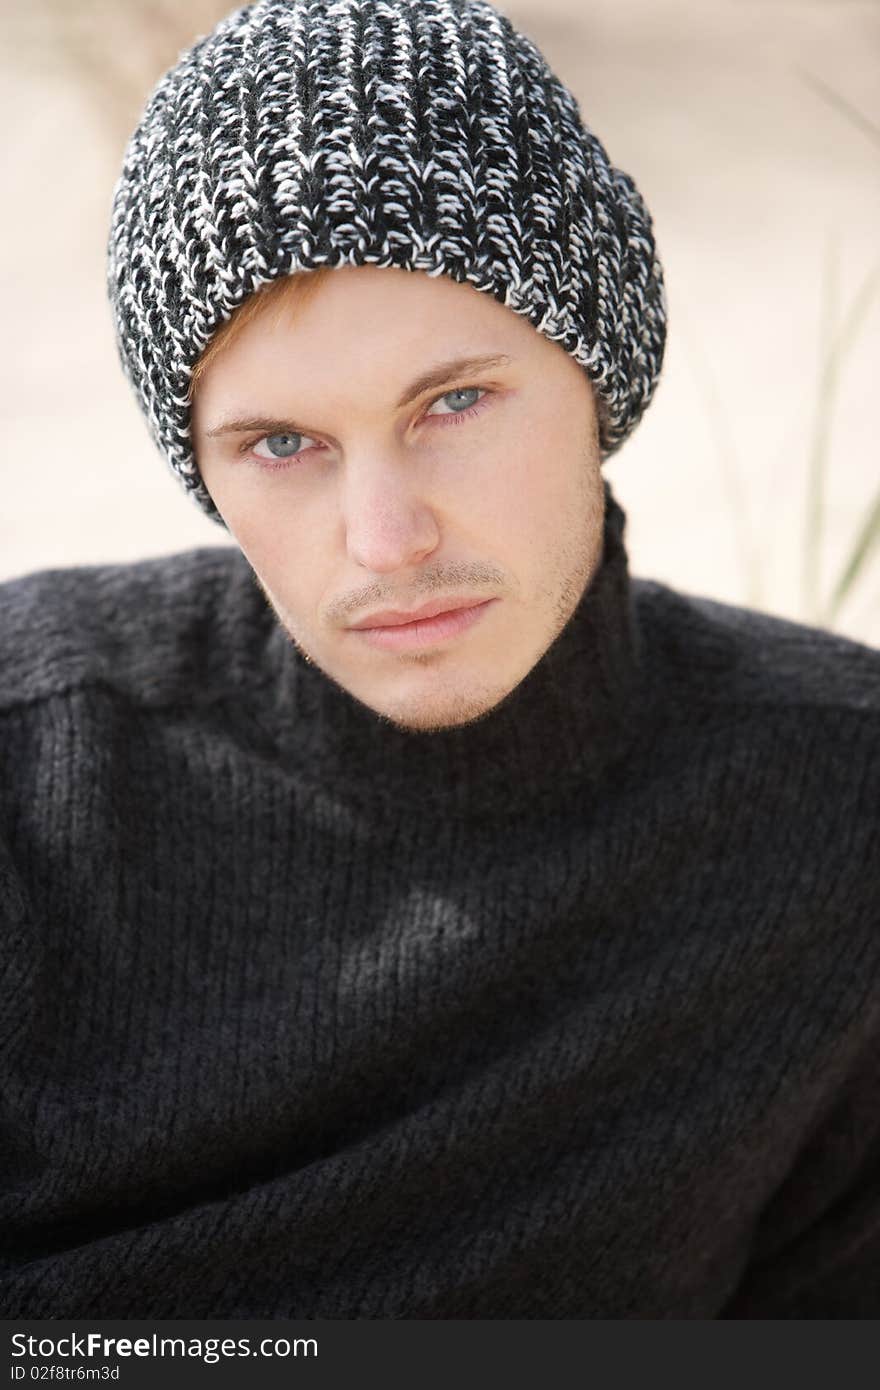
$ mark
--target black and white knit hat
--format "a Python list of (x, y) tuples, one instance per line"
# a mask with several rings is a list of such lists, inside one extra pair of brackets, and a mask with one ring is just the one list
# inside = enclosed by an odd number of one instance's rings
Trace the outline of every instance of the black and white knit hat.
[(158, 84), (129, 143), (114, 195), (108, 257), (108, 284), (121, 360), (157, 443), (184, 485), (212, 518), (225, 525), (200, 477), (190, 438), (188, 391), (192, 368), (217, 327), (259, 286), (287, 273), (327, 266), (369, 264), (448, 275), (494, 296), (571, 354), (588, 372), (597, 400), (603, 458), (619, 447), (640, 419), (659, 377), (665, 341), (665, 295), (649, 214), (631, 178), (611, 165), (602, 144), (584, 125), (575, 98), (550, 69), (541, 52), (486, 0), (259, 0), (232, 13), (184, 53)]

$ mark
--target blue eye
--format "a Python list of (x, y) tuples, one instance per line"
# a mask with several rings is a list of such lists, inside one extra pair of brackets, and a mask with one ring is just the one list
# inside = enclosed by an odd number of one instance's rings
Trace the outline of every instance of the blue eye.
[[(495, 392), (490, 388), (466, 387), (468, 388), (456, 388), (445, 393), (434, 402), (434, 406), (427, 413), (426, 418), (430, 418), (435, 423), (445, 425), (464, 425), (488, 406)], [(457, 401), (457, 407), (438, 412), (436, 408), (451, 400)]]
[(453, 414), (469, 408), (475, 404), (481, 393), (480, 388), (457, 388), (444, 394), (436, 404), (445, 403), (450, 403)]
[(464, 408), (475, 404), (480, 393), (478, 388), (461, 388), (448, 393), (444, 399), (448, 400), (455, 397), (459, 398), (458, 402), (453, 404), (453, 409), (457, 406)]
[(251, 448), (252, 454), (267, 464), (273, 461), (278, 462), (300, 457), (310, 452), (309, 446), (314, 446), (317, 442), (310, 437), (297, 432), (289, 431), (261, 437)]
[[(293, 433), (267, 436), (257, 443), (264, 444), (269, 451), (269, 456), (275, 458), (286, 458), (298, 452), (300, 448), (303, 436)], [(261, 457), (266, 456), (260, 454), (258, 449), (255, 445), (254, 452)]]

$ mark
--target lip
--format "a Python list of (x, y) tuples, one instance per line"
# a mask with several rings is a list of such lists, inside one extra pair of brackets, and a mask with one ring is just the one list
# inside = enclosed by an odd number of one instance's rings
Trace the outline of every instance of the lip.
[(396, 652), (434, 647), (443, 642), (459, 636), (480, 621), (483, 615), (499, 600), (493, 598), (463, 605), (455, 609), (442, 611), (421, 619), (370, 626), (360, 625), (352, 630), (358, 638), (370, 645), (381, 650)]
[(396, 610), (383, 610), (373, 613), (351, 625), (353, 630), (358, 630), (400, 626), (427, 619), (443, 614), (477, 606), (487, 600), (478, 600), (468, 597), (456, 598), (436, 599), (407, 612)]

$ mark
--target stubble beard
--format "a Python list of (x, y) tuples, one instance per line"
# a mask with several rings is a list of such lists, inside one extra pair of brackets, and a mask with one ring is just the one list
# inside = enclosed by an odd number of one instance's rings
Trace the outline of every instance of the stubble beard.
[[(305, 663), (319, 670), (342, 691), (371, 711), (380, 722), (404, 733), (438, 734), (484, 720), (504, 704), (557, 640), (573, 616), (600, 567), (603, 559), (604, 493), (597, 452), (591, 450), (582, 475), (582, 486), (578, 495), (578, 525), (557, 550), (556, 582), (540, 591), (547, 599), (553, 618), (550, 632), (540, 651), (511, 686), (484, 683), (475, 689), (464, 691), (453, 689), (444, 696), (442, 714), (436, 713), (436, 701), (425, 701), (421, 707), (410, 704), (377, 710), (358, 697), (320, 664), (297, 636), (287, 616), (254, 572), (256, 580), (282, 628)], [(445, 653), (434, 650), (407, 654), (404, 658), (410, 665), (427, 667), (442, 660)]]

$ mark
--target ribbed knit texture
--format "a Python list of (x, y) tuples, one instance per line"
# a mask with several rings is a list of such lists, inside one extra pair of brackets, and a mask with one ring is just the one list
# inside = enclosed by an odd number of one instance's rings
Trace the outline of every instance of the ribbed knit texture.
[(583, 121), (577, 102), (532, 42), (486, 0), (259, 0), (232, 13), (184, 53), (157, 85), (128, 144), (113, 202), (106, 272), (121, 362), (156, 442), (192, 498), (221, 526), (226, 526), (202, 481), (192, 447), (187, 396), (193, 366), (215, 331), (254, 290), (280, 276), (327, 266), (370, 264), (450, 276), (496, 298), (566, 350), (583, 366), (595, 390), (603, 456), (611, 454), (634, 429), (652, 397), (662, 365), (667, 323), (663, 279), (648, 211), (631, 177), (612, 165), (601, 143)]
[(513, 695), (482, 723), (437, 735), (403, 734), (382, 722), (295, 652), (237, 549), (208, 548), (140, 563), (38, 573), (0, 586), (0, 1091), (2, 1134), (0, 1310), (5, 1317), (591, 1318), (874, 1317), (880, 1315), (880, 937), (878, 914), (880, 653), (843, 638), (629, 577), (621, 510), (607, 487), (604, 561), (566, 630)]

